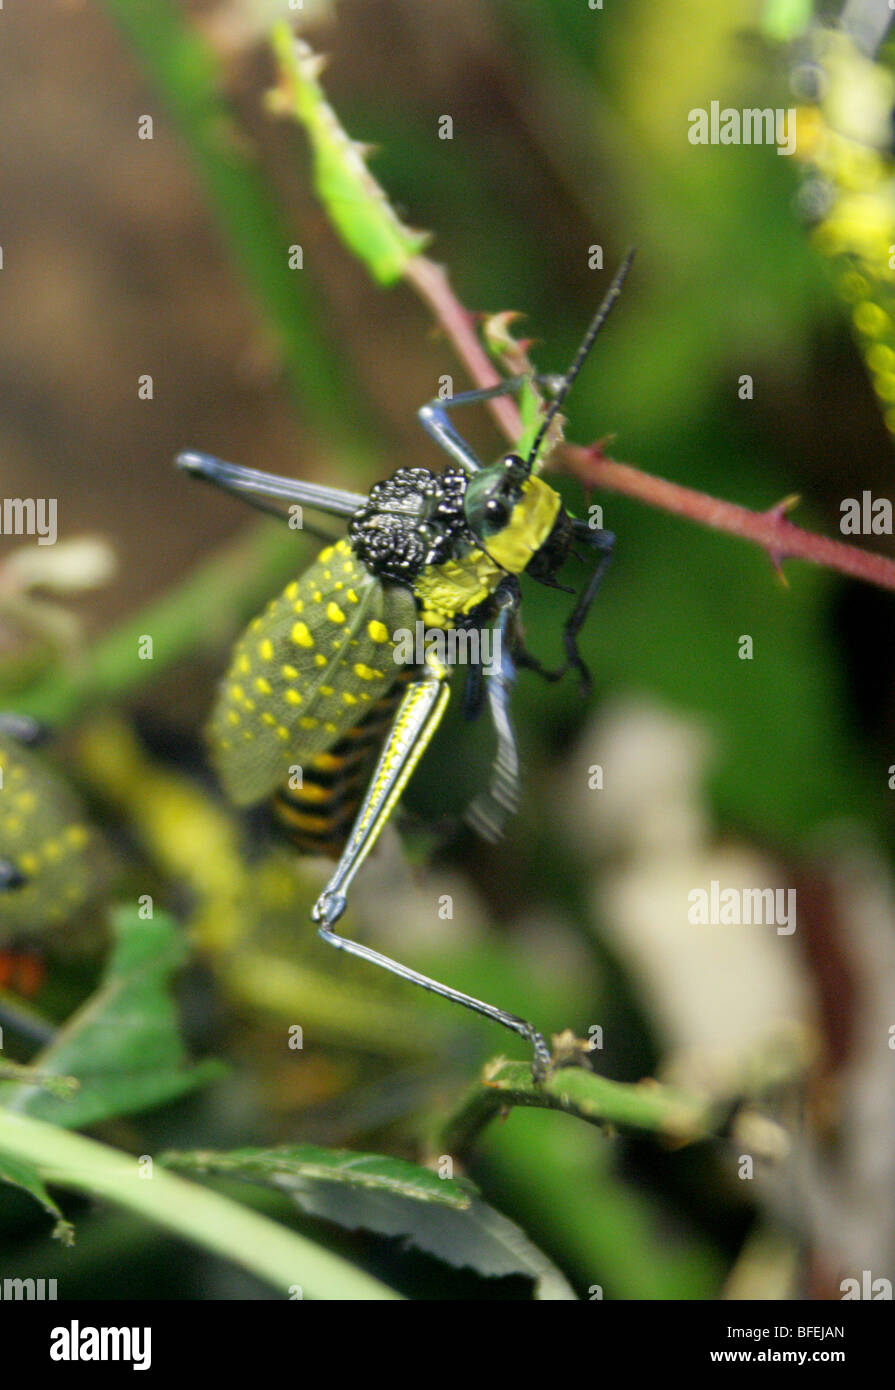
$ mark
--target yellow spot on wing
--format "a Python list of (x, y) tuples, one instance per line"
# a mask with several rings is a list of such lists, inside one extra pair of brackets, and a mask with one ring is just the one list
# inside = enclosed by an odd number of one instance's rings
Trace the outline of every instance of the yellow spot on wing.
[(327, 618), (332, 622), (339, 624), (344, 623), (345, 619), (345, 614), (335, 601), (331, 601), (328, 605), (326, 611)]
[(270, 639), (263, 639), (258, 645), (259, 654), (263, 660), (268, 661), (273, 659), (274, 653), (273, 644)]
[(272, 693), (272, 687), (265, 677), (260, 677), (255, 680), (254, 685), (255, 690), (260, 694), (268, 695)]
[(314, 639), (306, 624), (302, 622), (296, 622), (293, 626), (291, 632), (291, 639), (294, 644), (306, 648), (314, 647)]
[(388, 640), (388, 630), (382, 622), (374, 619), (369, 622), (368, 627), (368, 633), (372, 641), (379, 644), (384, 643)]

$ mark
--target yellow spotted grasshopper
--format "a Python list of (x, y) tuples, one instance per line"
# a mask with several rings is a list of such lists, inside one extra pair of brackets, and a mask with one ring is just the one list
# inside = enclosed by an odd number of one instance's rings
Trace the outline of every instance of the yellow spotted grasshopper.
[[(805, 166), (798, 204), (812, 229), (812, 241), (833, 266), (837, 291), (846, 304), (889, 431), (895, 436), (895, 119), (895, 75), (887, 63), (875, 60), (845, 27), (836, 30), (819, 27), (797, 48), (791, 82), (805, 100), (798, 112), (797, 156)], [(879, 17), (884, 28), (892, 16), (882, 5)]]
[[(441, 473), (403, 467), (364, 496), (267, 474), (191, 451), (178, 456), (179, 467), (281, 517), (280, 503), (297, 504), (348, 520), (348, 536), (335, 542), (254, 621), (237, 644), (213, 714), (210, 735), (213, 758), (224, 788), (235, 803), (246, 806), (273, 796), (275, 807), (301, 850), (330, 853), (339, 860), (311, 915), (323, 940), (520, 1033), (533, 1045), (535, 1073), (542, 1076), (552, 1059), (542, 1035), (525, 1020), (433, 980), (332, 930), (345, 910), (347, 890), (391, 813), (445, 712), (452, 668), (428, 641), (419, 665), (399, 665), (399, 637), (421, 621), (430, 632), (491, 628), (497, 658), (469, 670), (478, 690), (484, 689), (497, 741), (490, 786), (473, 804), (467, 816), (482, 834), (495, 839), (518, 801), (519, 761), (508, 706), (517, 663), (555, 680), (572, 666), (588, 682), (576, 638), (611, 556), (614, 536), (567, 514), (559, 494), (537, 475), (538, 455), (551, 426), (620, 290), (634, 253), (627, 254), (566, 372), (560, 377), (523, 376), (425, 405), (418, 413), (422, 426), (452, 459)], [(600, 557), (564, 628), (566, 665), (549, 672), (524, 649), (517, 621), (522, 573), (559, 589), (555, 576), (577, 543), (593, 547)], [(548, 388), (551, 398), (525, 457), (512, 453), (485, 467), (448, 418), (452, 408), (518, 392), (531, 380)]]
[(57, 775), (49, 770), (31, 748), (44, 737), (42, 727), (28, 717), (0, 713), (0, 945), (37, 936), (52, 927), (64, 925), (89, 898), (95, 882), (93, 855), (97, 839), (76, 796)]

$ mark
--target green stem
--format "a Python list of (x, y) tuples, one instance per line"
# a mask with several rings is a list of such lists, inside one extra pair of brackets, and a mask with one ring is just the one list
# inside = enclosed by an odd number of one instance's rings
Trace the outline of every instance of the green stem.
[(709, 1101), (651, 1081), (629, 1084), (614, 1082), (578, 1066), (558, 1068), (542, 1083), (534, 1082), (529, 1064), (517, 1062), (500, 1062), (485, 1071), (482, 1082), (468, 1096), (444, 1129), (444, 1150), (456, 1155), (465, 1152), (488, 1122), (511, 1107), (522, 1106), (562, 1110), (592, 1124), (645, 1131), (675, 1143), (690, 1143), (712, 1134), (723, 1113)]
[(63, 1186), (119, 1205), (239, 1265), (276, 1288), (285, 1299), (295, 1285), (315, 1299), (348, 1300), (385, 1300), (399, 1297), (379, 1281), (302, 1236), (218, 1194), (154, 1165), (151, 1178), (142, 1177), (139, 1161), (95, 1141), (23, 1115), (0, 1108), (0, 1152), (37, 1168), (46, 1183)]
[[(177, 663), (220, 650), (235, 634), (241, 622), (256, 612), (282, 582), (299, 571), (301, 556), (294, 531), (266, 524), (226, 548), (171, 592), (123, 623), (94, 645), (72, 669), (56, 669), (27, 689), (5, 697), (22, 714), (28, 714), (53, 727), (64, 725), (104, 701), (122, 700)], [(140, 643), (147, 636), (152, 638), (153, 659), (140, 659)]]
[[(308, 271), (289, 267), (289, 247), (299, 239), (285, 229), (269, 188), (247, 148), (246, 139), (223, 96), (224, 74), (212, 45), (187, 21), (172, 0), (104, 0), (105, 8), (121, 28), (161, 98), (198, 171), (219, 228), (278, 341), (290, 379), (323, 439), (335, 438), (339, 448), (366, 453), (365, 432), (358, 417), (358, 392), (345, 380), (346, 368), (320, 329), (316, 297), (303, 281)], [(344, 410), (345, 394), (351, 394), (352, 411)]]

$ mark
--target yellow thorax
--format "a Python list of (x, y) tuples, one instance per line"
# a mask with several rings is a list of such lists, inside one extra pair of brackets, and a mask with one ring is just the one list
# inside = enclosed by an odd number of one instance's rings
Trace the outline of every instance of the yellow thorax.
[(456, 617), (468, 613), (492, 594), (504, 573), (521, 574), (551, 532), (561, 504), (559, 494), (539, 478), (528, 478), (523, 485), (522, 494), (505, 527), (487, 541), (487, 552), (476, 547), (460, 560), (450, 560), (440, 565), (426, 567), (414, 582), (414, 591), (420, 602), (422, 620), (431, 627), (451, 628)]

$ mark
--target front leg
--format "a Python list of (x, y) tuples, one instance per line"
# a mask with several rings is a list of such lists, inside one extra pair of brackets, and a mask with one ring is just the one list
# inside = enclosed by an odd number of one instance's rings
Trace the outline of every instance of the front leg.
[(567, 664), (579, 672), (583, 693), (588, 694), (591, 687), (591, 678), (587, 667), (579, 653), (577, 645), (577, 636), (604, 577), (614, 553), (615, 537), (613, 533), (605, 530), (593, 530), (585, 523), (575, 518), (573, 525), (575, 537), (600, 552), (600, 558), (572, 613), (564, 626), (563, 633)]
[(423, 427), (433, 440), (470, 474), (480, 471), (483, 466), (477, 455), (452, 424), (448, 412), (459, 406), (483, 402), (503, 396), (520, 392), (526, 384), (543, 385), (555, 391), (563, 379), (547, 374), (537, 374), (529, 373), (506, 379), (492, 387), (467, 391), (445, 399), (435, 398), (419, 409), (418, 417)]

